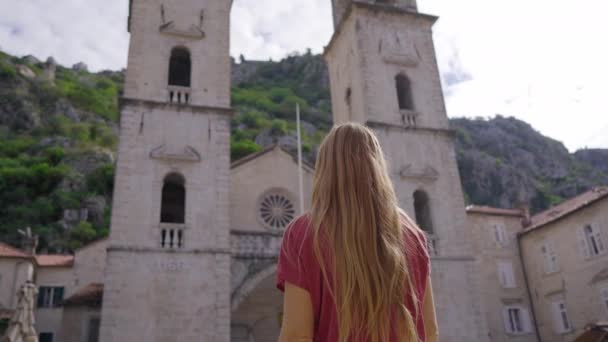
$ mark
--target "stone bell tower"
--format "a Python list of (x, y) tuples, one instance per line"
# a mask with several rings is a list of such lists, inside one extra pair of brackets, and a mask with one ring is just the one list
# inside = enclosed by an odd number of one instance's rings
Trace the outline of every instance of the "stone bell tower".
[(230, 253), (228, 211), (230, 90), (229, 25), (231, 0), (130, 0), (129, 30), (131, 35), (124, 96), (121, 100), (121, 126), (110, 235), (105, 275), (100, 342), (149, 341), (161, 342), (188, 341), (230, 341)]
[(427, 233), (432, 257), (432, 274), (441, 339), (448, 341), (488, 341), (485, 319), (481, 315), (474, 258), (471, 254), (470, 232), (466, 227), (465, 207), (449, 122), (446, 113), (432, 37), (432, 26), (438, 18), (418, 12), (415, 0), (333, 0), (335, 32), (324, 54), (329, 67), (334, 118), (335, 123), (350, 121), (364, 123), (377, 133), (389, 162), (391, 174), (401, 206), (410, 214)]

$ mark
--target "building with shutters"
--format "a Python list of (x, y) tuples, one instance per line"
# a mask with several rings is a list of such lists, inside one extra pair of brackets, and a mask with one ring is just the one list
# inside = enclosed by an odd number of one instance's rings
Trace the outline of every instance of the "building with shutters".
[(479, 206), (468, 206), (467, 210), (468, 226), (472, 233), (472, 239), (477, 268), (481, 284), (481, 289), (477, 297), (482, 303), (483, 313), (488, 323), (488, 337), (494, 342), (518, 341), (525, 342), (532, 342), (537, 341), (533, 326), (533, 318), (523, 270), (519, 254), (517, 235), (522, 229), (522, 221), (526, 215), (520, 210), (494, 208)]
[(524, 271), (527, 275), (530, 297), (536, 318), (536, 327), (542, 341), (574, 341), (588, 325), (602, 321), (608, 321), (608, 187), (599, 187), (585, 193), (532, 217), (530, 225), (518, 234)]

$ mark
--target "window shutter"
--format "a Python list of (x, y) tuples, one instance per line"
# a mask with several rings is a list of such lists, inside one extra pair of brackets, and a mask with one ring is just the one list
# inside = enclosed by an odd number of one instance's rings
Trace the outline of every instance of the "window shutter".
[(509, 262), (505, 264), (506, 270), (507, 268), (508, 280), (507, 285), (511, 288), (515, 287), (515, 272), (513, 272), (513, 264)]
[(594, 230), (594, 234), (596, 241), (597, 246), (600, 254), (605, 252), (605, 248), (603, 242), (601, 234), (601, 231), (598, 226), (594, 226), (593, 228)]
[(37, 297), (37, 304), (38, 308), (42, 308), (45, 307), (44, 302), (45, 302), (46, 290), (45, 292), (46, 288), (44, 287), (40, 287), (39, 290)]
[(552, 316), (554, 325), (555, 332), (560, 333), (564, 332), (563, 331), (563, 327), (561, 319), (561, 315), (559, 306), (559, 302), (552, 302), (551, 305)]
[(584, 227), (580, 227), (577, 231), (577, 237), (579, 242), (579, 246), (580, 252), (583, 258), (586, 259), (590, 257), (590, 252), (588, 242), (585, 235)]
[(521, 312), (523, 329), (525, 333), (531, 333), (532, 331), (532, 324), (531, 320), (530, 315), (527, 309), (522, 308), (520, 312)]
[(503, 288), (507, 287), (506, 271), (505, 270), (504, 263), (500, 262), (498, 264), (498, 274), (500, 283)]
[(508, 307), (504, 307), (502, 310), (503, 322), (505, 329), (506, 332), (509, 333), (513, 333), (512, 329), (511, 328), (510, 319), (508, 309), (509, 309)]
[(51, 306), (56, 307), (61, 306), (63, 301), (64, 289), (63, 287), (55, 287), (53, 291), (53, 305)]
[(512, 288), (516, 287), (512, 261), (502, 261), (498, 263), (498, 270), (500, 283), (503, 288)]

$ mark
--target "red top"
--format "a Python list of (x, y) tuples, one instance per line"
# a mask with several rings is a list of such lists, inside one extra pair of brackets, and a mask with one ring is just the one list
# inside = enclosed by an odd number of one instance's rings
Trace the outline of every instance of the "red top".
[[(338, 341), (338, 325), (334, 302), (327, 288), (327, 284), (323, 279), (321, 270), (313, 250), (312, 227), (308, 216), (301, 216), (294, 221), (285, 232), (279, 259), (277, 271), (277, 287), (284, 292), (285, 281), (308, 291), (311, 297), (314, 315), (314, 342), (333, 342)], [(421, 342), (426, 341), (425, 336), (423, 316), (423, 300), (430, 271), (430, 261), (425, 238), (423, 232), (419, 236), (407, 229), (406, 239), (406, 253), (414, 286), (418, 300), (418, 317), (411, 302), (406, 301), (405, 305), (415, 319), (419, 338)], [(398, 342), (397, 338), (392, 336), (390, 342)]]

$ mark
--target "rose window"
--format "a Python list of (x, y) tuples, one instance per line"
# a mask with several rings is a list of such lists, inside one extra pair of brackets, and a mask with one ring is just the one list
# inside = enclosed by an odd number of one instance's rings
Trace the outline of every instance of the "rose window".
[(264, 196), (259, 205), (259, 216), (264, 225), (268, 228), (273, 229), (284, 229), (291, 221), (295, 215), (295, 209), (293, 203), (284, 195), (277, 193), (271, 193)]

